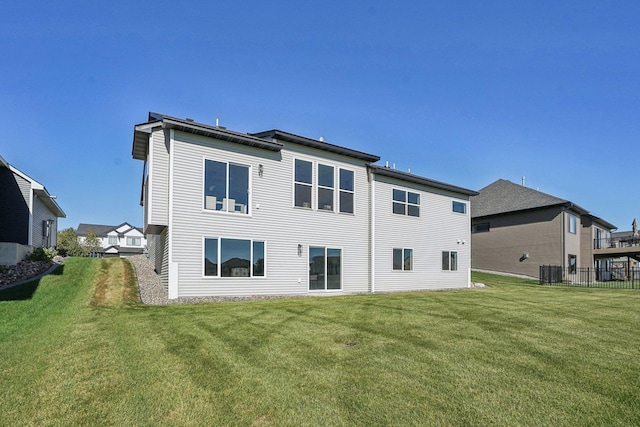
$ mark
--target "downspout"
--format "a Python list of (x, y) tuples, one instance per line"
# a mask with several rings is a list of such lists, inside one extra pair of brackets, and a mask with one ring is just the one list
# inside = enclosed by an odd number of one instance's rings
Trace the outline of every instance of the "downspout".
[(173, 200), (174, 170), (174, 154), (175, 150), (174, 137), (174, 130), (170, 128), (169, 155), (169, 162), (168, 205), (168, 225), (167, 236), (169, 241), (168, 244), (168, 299), (174, 299), (179, 296), (178, 283), (178, 265), (173, 263), (173, 212)]
[(30, 246), (33, 246), (33, 226), (34, 228), (33, 219), (34, 194), (34, 192), (31, 181), (30, 183), (29, 181), (29, 217), (28, 238), (28, 242), (26, 243)]
[(375, 293), (375, 182), (374, 175), (369, 168), (368, 172), (370, 183), (370, 195), (371, 201), (370, 214), (371, 218), (370, 225), (370, 252), (371, 256), (370, 263), (370, 270), (371, 293)]
[(566, 258), (566, 213), (564, 209), (562, 212), (562, 259), (560, 265), (562, 268), (566, 268), (564, 263)]

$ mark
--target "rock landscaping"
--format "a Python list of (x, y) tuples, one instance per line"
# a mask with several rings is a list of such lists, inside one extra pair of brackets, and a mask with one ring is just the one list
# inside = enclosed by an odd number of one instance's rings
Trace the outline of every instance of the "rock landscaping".
[(59, 263), (62, 259), (60, 257), (56, 257), (53, 262), (41, 261), (34, 261), (24, 260), (13, 266), (0, 266), (0, 289), (7, 287), (15, 283), (37, 276), (45, 271), (55, 262)]

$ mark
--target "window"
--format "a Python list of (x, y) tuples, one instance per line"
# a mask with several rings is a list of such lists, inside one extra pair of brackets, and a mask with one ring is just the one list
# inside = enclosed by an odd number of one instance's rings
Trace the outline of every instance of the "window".
[(569, 214), (569, 232), (572, 234), (576, 234), (576, 224), (577, 220), (576, 216)]
[(333, 211), (334, 197), (334, 167), (320, 164), (318, 166), (318, 204), (317, 209), (322, 210)]
[(108, 239), (108, 244), (111, 245), (116, 245), (118, 243), (118, 239), (117, 236), (109, 236)]
[(577, 269), (577, 257), (578, 256), (569, 254), (568, 257), (568, 264), (569, 274), (575, 274)]
[(457, 271), (457, 255), (458, 255), (457, 251), (442, 251), (442, 270)]
[(339, 175), (340, 183), (340, 212), (345, 213), (354, 213), (354, 172), (349, 170), (340, 169)]
[(312, 162), (296, 159), (295, 161), (294, 184), (295, 188), (294, 205), (300, 207), (311, 208), (312, 188)]
[(413, 250), (409, 248), (393, 248), (393, 270), (411, 271), (413, 262), (412, 261)]
[(309, 247), (309, 290), (341, 290), (341, 249), (321, 247)]
[(475, 233), (486, 232), (490, 231), (490, 223), (488, 222), (484, 223), (473, 224), (472, 227), (472, 233)]
[(467, 207), (466, 203), (455, 201), (453, 201), (452, 204), (452, 211), (457, 213), (466, 214), (466, 207)]
[(265, 276), (265, 243), (262, 241), (255, 241), (238, 239), (214, 238), (205, 238), (204, 247), (204, 275), (212, 277), (261, 277)]
[(247, 214), (249, 213), (249, 167), (235, 164), (210, 160), (206, 159), (205, 164), (204, 209), (211, 210)]
[(141, 244), (141, 238), (139, 237), (128, 237), (127, 236), (126, 241), (127, 246), (140, 246)]
[(420, 216), (420, 198), (419, 194), (397, 189), (393, 189), (393, 213), (396, 214), (418, 217)]

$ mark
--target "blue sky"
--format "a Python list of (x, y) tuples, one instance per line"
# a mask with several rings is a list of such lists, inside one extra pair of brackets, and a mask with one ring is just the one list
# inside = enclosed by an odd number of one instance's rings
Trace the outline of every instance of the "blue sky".
[(221, 125), (242, 132), (256, 132), (274, 128), (379, 155), (397, 168), (445, 182), (477, 190), (500, 178), (519, 183), (524, 174), (528, 186), (572, 201), (627, 231), (634, 217), (640, 217), (638, 174), (640, 117), (640, 1), (534, 1), (400, 1), (396, 2), (296, 1), (109, 2), (25, 1), (4, 3), (0, 17), (0, 117), (3, 135), (0, 139), (0, 156), (46, 186), (68, 215), (58, 223), (61, 229), (86, 223), (143, 225), (139, 200), (142, 163), (131, 158), (133, 125), (146, 121), (149, 110), (212, 124), (219, 118)]

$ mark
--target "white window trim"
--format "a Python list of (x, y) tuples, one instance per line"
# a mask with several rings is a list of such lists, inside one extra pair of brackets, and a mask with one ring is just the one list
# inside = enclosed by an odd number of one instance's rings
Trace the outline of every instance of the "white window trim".
[[(411, 203), (409, 201), (409, 197), (408, 193), (412, 193), (418, 195), (420, 201), (423, 199), (422, 194), (417, 191), (410, 191), (407, 189), (396, 187), (392, 187), (391, 192), (391, 211), (392, 215), (396, 215), (411, 218), (420, 219), (422, 216), (421, 202), (417, 204)], [(405, 207), (405, 211), (404, 215), (396, 214), (393, 210), (393, 203), (402, 203)], [(405, 202), (398, 201), (394, 200), (393, 195), (393, 190), (404, 191), (405, 193)], [(408, 206), (415, 206), (419, 208), (420, 215), (414, 216), (408, 214)]]
[[(318, 289), (310, 290), (310, 284), (309, 273), (307, 270), (307, 284), (306, 288), (308, 293), (329, 293), (344, 292), (344, 250), (342, 246), (332, 246), (324, 244), (307, 244), (306, 261), (308, 267), (309, 256), (311, 247), (320, 248), (324, 248), (325, 252), (325, 289)], [(326, 269), (327, 249), (339, 249), (341, 252), (340, 279), (341, 289), (326, 289), (327, 283), (326, 284), (327, 278)]]
[[(356, 215), (356, 177), (357, 175), (355, 170), (350, 168), (342, 167), (337, 167), (337, 180), (336, 184), (337, 192), (337, 203), (338, 207), (337, 212), (344, 215)], [(353, 173), (353, 191), (340, 189), (340, 170), (349, 171)], [(340, 202), (340, 193), (342, 191), (353, 194), (353, 212), (342, 212)]]
[[(203, 235), (201, 243), (201, 278), (205, 279), (224, 280), (256, 280), (267, 279), (267, 253), (268, 255), (267, 240), (258, 238), (252, 239), (224, 236)], [(250, 241), (250, 264), (251, 262), (250, 275), (247, 277), (221, 277), (221, 265), (220, 261), (221, 253), (221, 239), (246, 240)], [(206, 239), (217, 239), (218, 265), (218, 272), (217, 276), (205, 275), (205, 249)], [(253, 276), (253, 244), (255, 241), (264, 243), (264, 276)]]
[[(464, 201), (456, 200), (452, 200), (451, 208), (451, 212), (454, 214), (458, 215), (467, 216), (468, 210), (468, 203)], [(454, 210), (454, 205), (455, 203), (459, 203), (464, 205), (465, 207), (465, 211), (464, 213), (458, 212)]]
[[(291, 205), (294, 209), (298, 209), (306, 211), (311, 211), (316, 210), (315, 207), (317, 203), (314, 190), (314, 186), (317, 181), (317, 177), (315, 175), (316, 170), (315, 166), (316, 162), (312, 159), (301, 157), (293, 157), (292, 164), (292, 176), (291, 174), (292, 182), (292, 194)], [(311, 184), (304, 183), (300, 183), (301, 185), (310, 186), (311, 188), (311, 194), (310, 207), (296, 206), (295, 200), (296, 190), (296, 170), (295, 168), (297, 160), (303, 161), (311, 163), (312, 170), (311, 171)]]
[[(225, 160), (221, 160), (213, 157), (203, 156), (202, 166), (201, 190), (200, 194), (202, 198), (201, 203), (201, 211), (208, 214), (221, 215), (232, 215), (235, 217), (251, 217), (253, 213), (252, 204), (253, 199), (252, 195), (253, 175), (252, 177), (253, 167), (251, 164), (247, 164)], [(206, 161), (208, 160), (227, 164), (226, 194), (228, 195), (229, 191), (228, 166), (231, 164), (248, 168), (248, 195), (247, 214), (240, 214), (233, 212), (218, 210), (206, 209), (205, 185), (206, 171)]]
[[(457, 250), (443, 250), (439, 253), (441, 254), (440, 263), (441, 271), (444, 272), (456, 272), (460, 271), (459, 266), (459, 251)], [(448, 261), (449, 268), (447, 269), (443, 269), (442, 266), (442, 252), (448, 252), (449, 256), (449, 260)], [(451, 255), (452, 253), (456, 253), (456, 269), (454, 270), (451, 269)]]
[[(336, 177), (337, 173), (336, 172), (339, 168), (334, 165), (321, 162), (316, 162), (313, 167), (312, 171), (315, 172), (315, 185), (312, 181), (312, 194), (315, 189), (316, 195), (316, 205), (315, 207), (317, 211), (327, 212), (331, 212), (333, 213), (337, 212), (336, 193), (336, 187), (337, 182)], [(333, 168), (333, 187), (320, 186), (319, 181), (319, 173), (320, 165)], [(332, 210), (320, 209), (317, 205), (319, 202), (319, 189), (332, 189)]]
[[(391, 266), (391, 271), (394, 272), (405, 273), (409, 273), (415, 271), (414, 252), (415, 252), (413, 247), (392, 247)], [(393, 266), (393, 250), (396, 249), (401, 249), (402, 251), (402, 269), (394, 269)], [(412, 267), (410, 270), (406, 270), (404, 266), (404, 251), (408, 249), (412, 251), (411, 266)]]
[[(300, 156), (295, 156), (292, 161), (292, 183), (291, 187), (292, 191), (291, 205), (294, 209), (298, 209), (306, 211), (317, 211), (334, 214), (341, 214), (355, 216), (357, 211), (356, 202), (357, 186), (356, 182), (357, 170), (347, 167), (343, 167), (337, 163), (327, 162), (311, 158)], [(302, 183), (298, 184), (311, 187), (311, 207), (309, 208), (295, 205), (295, 194), (297, 181), (295, 179), (295, 168), (296, 160), (310, 162), (312, 166), (312, 184)], [(333, 168), (334, 181), (333, 192), (333, 203), (332, 210), (318, 209), (318, 190), (321, 188), (329, 189), (329, 187), (319, 186), (319, 164)], [(340, 212), (340, 192), (343, 191), (353, 194), (353, 213), (347, 212)], [(353, 191), (340, 189), (340, 170), (342, 169), (353, 173)]]

